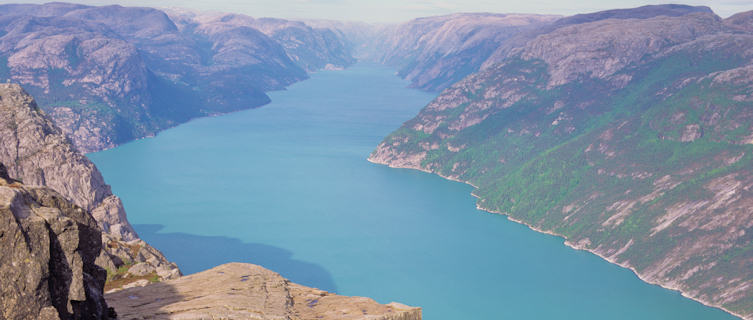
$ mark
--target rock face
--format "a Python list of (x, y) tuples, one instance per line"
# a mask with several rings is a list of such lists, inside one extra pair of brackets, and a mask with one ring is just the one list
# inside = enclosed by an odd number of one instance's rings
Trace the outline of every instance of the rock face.
[(398, 67), (398, 74), (411, 81), (416, 88), (439, 91), (477, 70), (495, 50), (513, 36), (530, 29), (556, 20), (560, 16), (508, 14), (464, 13), (445, 16), (420, 18), (398, 26), (382, 30), (376, 38), (372, 39), (371, 58), (382, 63)]
[(106, 296), (107, 302), (117, 310), (120, 319), (329, 319), (421, 320), (421, 309), (394, 303), (382, 305), (369, 298), (341, 296), (292, 283), (278, 274), (258, 266), (249, 264), (231, 263), (178, 279), (137, 288), (127, 289)]
[(117, 238), (127, 241), (137, 239), (136, 233), (128, 222), (120, 199), (114, 196), (94, 164), (72, 147), (65, 136), (44, 114), (39, 108), (33, 98), (29, 95), (17, 84), (0, 84), (0, 162), (7, 164), (10, 176), (23, 182), (28, 185), (47, 186), (58, 191), (72, 201), (94, 215), (103, 231)]
[(87, 211), (67, 201), (63, 196), (48, 188), (27, 187), (3, 174), (4, 168), (0, 163), (0, 305), (0, 317), (4, 319), (108, 319), (110, 315), (103, 294), (106, 272), (94, 263), (102, 248), (99, 226)]
[(353, 60), (341, 35), (326, 29), (313, 29), (301, 23), (278, 20), (258, 19), (237, 15), (169, 15), (157, 9), (113, 6), (95, 7), (61, 3), (50, 3), (42, 5), (0, 5), (0, 79), (8, 79), (21, 84), (38, 99), (40, 107), (48, 113), (79, 150), (89, 152), (109, 148), (134, 139), (152, 135), (162, 129), (182, 123), (196, 117), (260, 106), (270, 101), (265, 91), (282, 89), (290, 84), (307, 78), (306, 71), (348, 66)]
[(369, 160), (393, 166), (419, 169), (473, 184), (480, 208), (504, 214), (535, 229), (562, 235), (571, 246), (593, 252), (612, 262), (635, 271), (643, 280), (674, 289), (709, 305), (719, 307), (747, 319), (753, 319), (753, 252), (750, 248), (753, 229), (753, 204), (750, 193), (753, 183), (753, 111), (753, 35), (748, 12), (723, 20), (706, 8), (671, 5), (603, 12), (566, 18), (519, 35), (501, 45), (480, 70), (447, 88), (415, 117), (385, 139), (372, 154)]
[[(34, 100), (18, 84), (0, 84), (0, 162), (6, 163), (9, 176), (31, 186), (44, 186), (59, 190), (64, 197), (91, 213), (102, 232), (102, 241), (105, 245), (101, 256), (97, 260), (98, 264), (114, 273), (118, 269), (136, 264), (143, 263), (161, 279), (169, 279), (177, 277), (180, 273), (176, 265), (170, 262), (157, 250), (140, 240), (128, 221), (121, 200), (113, 194), (94, 164), (70, 145), (66, 137), (38, 107)], [(130, 250), (122, 250), (126, 246)]]

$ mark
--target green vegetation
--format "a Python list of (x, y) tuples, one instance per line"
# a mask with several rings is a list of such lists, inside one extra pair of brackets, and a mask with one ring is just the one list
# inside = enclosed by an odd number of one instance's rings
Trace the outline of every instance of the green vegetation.
[(116, 270), (106, 269), (107, 274), (107, 278), (105, 284), (105, 291), (107, 291), (115, 289), (120, 288), (128, 284), (141, 280), (147, 280), (151, 283), (161, 282), (159, 276), (154, 272), (141, 276), (133, 276), (128, 274), (128, 272), (133, 265), (133, 262), (127, 262)]
[[(738, 96), (750, 97), (749, 86), (714, 82), (706, 75), (740, 66), (744, 61), (733, 52), (700, 52), (689, 49), (654, 60), (647, 59), (626, 68), (619, 73), (633, 79), (626, 86), (612, 85), (603, 80), (581, 79), (553, 88), (548, 87), (548, 72), (543, 61), (518, 59), (472, 76), (463, 96), (471, 99), (438, 112), (427, 110), (387, 138), (385, 142), (402, 141), (396, 151), (412, 154), (424, 151), (422, 145), (440, 145), (439, 149), (427, 151), (421, 166), (443, 175), (456, 177), (479, 186), (475, 193), (483, 207), (504, 213), (545, 230), (551, 230), (606, 255), (623, 248), (617, 260), (627, 261), (640, 272), (653, 268), (680, 252), (692, 257), (665, 271), (664, 279), (676, 279), (700, 292), (700, 297), (712, 301), (726, 288), (715, 279), (753, 281), (751, 236), (736, 238), (732, 244), (717, 244), (729, 230), (713, 216), (727, 213), (723, 208), (708, 209), (703, 205), (719, 199), (714, 188), (723, 188), (734, 181), (753, 182), (753, 145), (749, 144), (753, 116), (749, 102), (731, 98)], [(727, 306), (731, 310), (753, 312), (753, 292), (748, 292)], [(421, 119), (443, 119), (431, 135), (409, 129)], [(483, 117), (484, 121), (457, 131), (450, 128), (464, 117)], [(509, 106), (510, 99), (488, 98), (487, 92), (514, 93), (522, 97)], [(485, 102), (496, 106), (482, 112), (473, 106)], [(676, 208), (677, 218), (666, 218), (670, 208)], [(691, 220), (683, 211), (702, 215)], [(449, 146), (463, 146), (460, 151), (450, 150)], [(700, 248), (692, 248), (699, 241), (703, 241)]]

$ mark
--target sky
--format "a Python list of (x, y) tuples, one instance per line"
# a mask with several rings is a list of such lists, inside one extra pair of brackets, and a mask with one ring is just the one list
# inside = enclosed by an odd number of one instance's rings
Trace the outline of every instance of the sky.
[[(391, 23), (407, 21), (413, 18), (461, 12), (531, 13), (568, 15), (620, 8), (628, 8), (651, 4), (662, 4), (668, 1), (640, 0), (159, 0), (66, 0), (72, 2), (95, 5), (119, 4), (125, 6), (180, 7), (206, 11), (216, 11), (240, 13), (256, 17), (274, 17), (292, 19), (322, 19), (384, 23)], [(710, 6), (719, 16), (726, 17), (738, 12), (753, 10), (753, 0), (685, 0), (682, 4)], [(0, 0), (0, 3), (43, 3), (48, 1), (30, 0)]]

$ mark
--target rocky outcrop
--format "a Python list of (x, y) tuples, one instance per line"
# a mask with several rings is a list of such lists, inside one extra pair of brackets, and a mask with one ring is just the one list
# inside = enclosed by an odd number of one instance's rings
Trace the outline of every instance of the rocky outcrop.
[(143, 279), (150, 282), (155, 282), (179, 278), (182, 274), (177, 264), (171, 262), (158, 250), (141, 239), (126, 241), (116, 239), (104, 233), (102, 239), (103, 251), (96, 261), (97, 265), (101, 266), (108, 272), (107, 282), (105, 288), (107, 292), (118, 290), (125, 286), (144, 285)]
[(59, 3), (40, 5), (0, 5), (0, 79), (8, 79), (21, 84), (36, 97), (40, 107), (48, 113), (79, 150), (89, 152), (110, 148), (131, 140), (153, 135), (160, 130), (188, 121), (192, 118), (260, 106), (270, 101), (265, 91), (282, 89), (288, 85), (307, 78), (306, 71), (344, 67), (353, 62), (347, 45), (339, 34), (327, 29), (313, 29), (302, 23), (270, 19), (256, 19), (239, 15), (208, 15), (178, 14), (171, 17), (157, 9), (114, 6), (96, 7)]
[(479, 71), (448, 87), (413, 119), (384, 139), (369, 158), (374, 162), (423, 170), (474, 185), (479, 208), (505, 215), (536, 230), (563, 236), (568, 245), (591, 252), (633, 271), (643, 280), (670, 288), (711, 306), (722, 308), (746, 319), (753, 319), (753, 253), (750, 249), (753, 205), (750, 201), (753, 129), (749, 125), (753, 120), (750, 104), (753, 99), (753, 37), (748, 30), (750, 13), (744, 13), (722, 20), (706, 8), (670, 5), (611, 11), (566, 18), (507, 40)]
[(39, 108), (33, 98), (29, 95), (17, 84), (0, 84), (0, 162), (7, 164), (10, 176), (23, 182), (28, 185), (47, 186), (59, 192), (76, 204), (93, 213), (103, 231), (119, 239), (129, 241), (137, 238), (136, 233), (128, 222), (120, 199), (114, 196), (94, 164), (70, 145), (66, 137), (44, 114)]
[(113, 313), (107, 307), (103, 293), (106, 275), (105, 271), (94, 263), (101, 250), (101, 232), (96, 222), (87, 211), (67, 201), (63, 196), (48, 188), (29, 187), (11, 179), (4, 172), (4, 166), (0, 165), (0, 319), (108, 319)]
[[(45, 186), (57, 190), (66, 198), (92, 214), (102, 233), (104, 248), (101, 255), (97, 260), (97, 264), (115, 274), (117, 270), (142, 263), (141, 267), (148, 267), (149, 272), (157, 275), (159, 279), (171, 279), (180, 275), (177, 266), (169, 261), (157, 250), (140, 240), (128, 221), (121, 200), (113, 194), (94, 164), (81, 154), (70, 144), (65, 136), (37, 106), (33, 98), (29, 95), (17, 84), (0, 84), (0, 161), (7, 164), (9, 176), (31, 186)], [(117, 276), (128, 279), (127, 274)], [(123, 251), (122, 247), (135, 248)]]
[(323, 291), (295, 284), (271, 271), (255, 265), (238, 263), (230, 263), (175, 280), (129, 289), (106, 295), (107, 302), (118, 312), (120, 319), (237, 319), (331, 319), (421, 320), (421, 309), (394, 303), (382, 305), (369, 298), (341, 296)]

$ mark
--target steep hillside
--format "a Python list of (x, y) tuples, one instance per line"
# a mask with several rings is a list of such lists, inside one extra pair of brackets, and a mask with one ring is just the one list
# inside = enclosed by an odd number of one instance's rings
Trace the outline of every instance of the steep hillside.
[[(96, 166), (72, 146), (61, 131), (46, 116), (38, 107), (34, 100), (17, 84), (0, 84), (0, 163), (6, 164), (8, 174), (13, 178), (21, 181), (30, 186), (43, 186), (52, 188), (60, 192), (65, 198), (91, 213), (102, 233), (100, 242), (105, 246), (101, 256), (97, 260), (97, 264), (111, 272), (111, 278), (125, 278), (130, 274), (124, 273), (133, 266), (137, 267), (129, 273), (135, 277), (144, 276), (152, 273), (160, 279), (170, 279), (179, 276), (180, 272), (175, 264), (171, 263), (157, 250), (140, 240), (128, 221), (121, 200), (111, 192), (110, 186), (106, 184)], [(115, 274), (119, 268), (124, 274)]]
[(703, 7), (661, 6), (611, 12), (577, 16), (558, 26), (546, 26), (506, 50), (504, 57), (448, 88), (415, 117), (385, 139), (371, 155), (370, 161), (432, 172), (475, 185), (479, 208), (502, 213), (535, 229), (562, 235), (570, 246), (593, 252), (612, 262), (634, 270), (643, 280), (682, 291), (685, 295), (747, 318), (753, 318), (753, 204), (750, 192), (753, 187), (753, 126), (753, 38), (747, 13), (724, 21)]
[(118, 238), (129, 241), (138, 237), (127, 220), (120, 198), (112, 194), (110, 189), (93, 163), (73, 148), (62, 133), (43, 113), (38, 107), (32, 97), (25, 93), (19, 85), (11, 84), (0, 84), (0, 162), (7, 164), (10, 176), (30, 185), (45, 186), (58, 190), (65, 196), (86, 210), (94, 213), (102, 230)]
[(388, 27), (381, 30), (371, 46), (372, 58), (378, 61), (398, 68), (398, 74), (411, 81), (415, 87), (427, 90), (440, 90), (476, 71), (492, 53), (506, 41), (518, 33), (556, 20), (559, 16), (508, 14), (464, 13), (445, 16), (421, 18), (393, 27)]
[(165, 12), (150, 8), (136, 8), (116, 6), (94, 7), (60, 3), (51, 3), (43, 5), (0, 5), (0, 79), (8, 79), (22, 84), (38, 99), (40, 106), (72, 140), (78, 149), (87, 152), (104, 149), (135, 139), (155, 134), (159, 130), (202, 116), (260, 106), (270, 101), (264, 91), (281, 89), (290, 84), (307, 78), (306, 72), (328, 67), (344, 67), (353, 62), (347, 46), (338, 35), (329, 30), (313, 29), (301, 23), (260, 19), (234, 15), (219, 15), (199, 21), (182, 15), (175, 22)]

